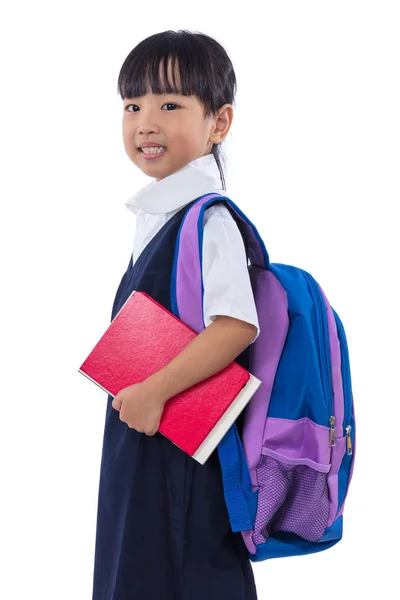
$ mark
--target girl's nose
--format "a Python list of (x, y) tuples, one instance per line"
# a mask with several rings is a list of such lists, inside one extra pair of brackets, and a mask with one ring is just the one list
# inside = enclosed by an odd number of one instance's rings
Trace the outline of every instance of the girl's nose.
[(150, 133), (157, 133), (159, 132), (159, 128), (157, 126), (153, 125), (143, 125), (139, 127), (138, 128), (138, 133), (141, 134), (147, 135)]
[(139, 118), (137, 125), (138, 129), (137, 130), (138, 133), (142, 133), (146, 135), (153, 132), (158, 134), (159, 130), (159, 126), (156, 118), (154, 112), (148, 112), (143, 111)]

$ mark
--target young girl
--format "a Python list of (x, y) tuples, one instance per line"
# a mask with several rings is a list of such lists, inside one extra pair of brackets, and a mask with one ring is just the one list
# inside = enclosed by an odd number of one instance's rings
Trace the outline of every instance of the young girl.
[[(202, 466), (157, 431), (165, 403), (173, 396), (221, 370), (234, 360), (247, 367), (249, 346), (259, 335), (259, 324), (248, 272), (247, 251), (238, 225), (223, 200), (205, 211), (202, 270), (204, 289), (204, 330), (168, 365), (142, 383), (122, 389), (114, 398), (108, 395), (100, 475), (93, 588), (93, 600), (256, 600), (257, 596), (251, 565), (241, 533), (232, 533), (224, 498), (221, 472), (217, 449)], [(171, 277), (176, 238), (186, 211), (195, 200), (206, 193), (215, 192), (226, 195), (219, 148), (231, 128), (236, 80), (231, 62), (226, 52), (214, 39), (199, 33), (167, 31), (147, 38), (132, 50), (122, 65), (118, 85), (123, 102), (123, 138), (125, 150), (134, 164), (154, 180), (125, 203), (136, 216), (136, 231), (133, 252), (116, 294), (111, 315), (113, 319), (133, 290), (144, 291), (171, 311), (170, 297)], [(240, 433), (243, 413), (237, 422)]]

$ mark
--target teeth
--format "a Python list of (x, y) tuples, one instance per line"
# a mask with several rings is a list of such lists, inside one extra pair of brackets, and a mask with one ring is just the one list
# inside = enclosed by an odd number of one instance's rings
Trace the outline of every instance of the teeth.
[(143, 153), (149, 154), (152, 153), (160, 153), (166, 150), (166, 148), (164, 147), (146, 147), (141, 149)]

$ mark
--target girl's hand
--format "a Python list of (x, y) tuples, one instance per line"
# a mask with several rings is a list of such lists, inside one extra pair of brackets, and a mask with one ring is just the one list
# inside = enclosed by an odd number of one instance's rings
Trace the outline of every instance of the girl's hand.
[(139, 432), (152, 436), (157, 432), (164, 408), (164, 400), (157, 391), (156, 387), (148, 384), (145, 382), (129, 386), (119, 391), (112, 401), (112, 406), (120, 412), (120, 420), (124, 421), (131, 428), (133, 428)]

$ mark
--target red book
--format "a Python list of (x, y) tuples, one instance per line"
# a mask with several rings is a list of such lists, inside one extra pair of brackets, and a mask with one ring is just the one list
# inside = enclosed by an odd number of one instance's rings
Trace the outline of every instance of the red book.
[[(147, 294), (134, 291), (115, 316), (105, 332), (78, 370), (114, 398), (121, 389), (141, 382), (165, 366), (187, 346), (198, 334)], [(162, 434), (201, 464), (205, 462), (245, 407), (262, 382), (234, 361), (223, 370), (176, 395), (165, 403), (159, 429)]]

